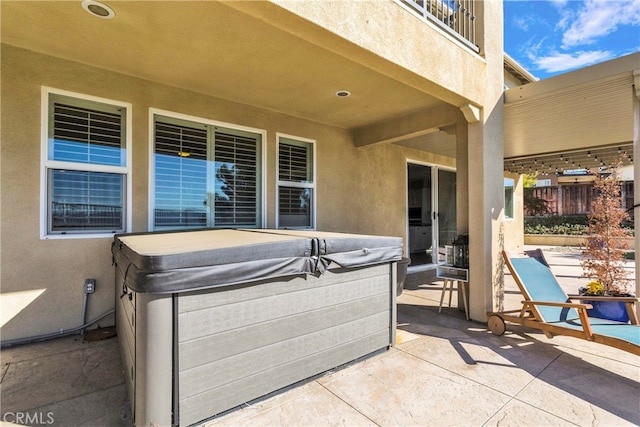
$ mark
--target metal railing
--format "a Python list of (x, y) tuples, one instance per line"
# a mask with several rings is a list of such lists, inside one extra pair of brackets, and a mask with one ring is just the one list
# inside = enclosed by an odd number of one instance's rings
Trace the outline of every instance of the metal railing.
[(475, 0), (401, 0), (401, 2), (410, 8), (423, 18), (440, 26), (459, 38), (465, 44), (477, 52), (479, 50), (476, 41), (475, 16)]

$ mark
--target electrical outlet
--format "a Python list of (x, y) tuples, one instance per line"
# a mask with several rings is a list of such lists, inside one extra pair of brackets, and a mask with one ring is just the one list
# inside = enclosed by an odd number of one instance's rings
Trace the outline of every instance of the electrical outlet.
[(84, 286), (84, 292), (88, 294), (93, 293), (95, 290), (95, 286), (96, 282), (95, 279), (85, 279)]

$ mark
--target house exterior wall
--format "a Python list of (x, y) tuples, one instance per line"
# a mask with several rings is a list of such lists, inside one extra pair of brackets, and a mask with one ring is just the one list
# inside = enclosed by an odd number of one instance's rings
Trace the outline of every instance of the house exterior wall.
[[(1, 279), (3, 299), (2, 340), (8, 340), (68, 329), (81, 324), (84, 278), (93, 278), (97, 280), (96, 292), (89, 296), (87, 319), (92, 319), (114, 307), (114, 277), (110, 251), (112, 238), (41, 239), (39, 234), (40, 214), (41, 144), (41, 95), (43, 86), (130, 103), (132, 118), (132, 232), (148, 231), (149, 211), (150, 107), (198, 117), (266, 130), (266, 184), (266, 227), (275, 227), (276, 163), (276, 132), (316, 140), (317, 194), (316, 228), (322, 230), (400, 236), (406, 240), (406, 159), (453, 167), (455, 159), (389, 144), (357, 149), (350, 131), (203, 95), (2, 44), (1, 153), (1, 184), (2, 194), (1, 217)], [(107, 317), (100, 325), (113, 324), (113, 317)]]

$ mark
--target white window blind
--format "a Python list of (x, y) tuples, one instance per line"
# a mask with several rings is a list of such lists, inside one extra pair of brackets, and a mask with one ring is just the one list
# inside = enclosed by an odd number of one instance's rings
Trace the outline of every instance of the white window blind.
[(207, 227), (207, 209), (206, 205), (207, 191), (207, 168), (208, 134), (206, 127), (191, 127), (157, 120), (155, 126), (155, 216), (154, 223), (156, 227), (170, 227), (174, 228), (191, 227)]
[(215, 224), (224, 226), (237, 225), (257, 225), (258, 190), (257, 183), (258, 172), (257, 141), (255, 137), (239, 135), (215, 131), (215, 161), (216, 177), (215, 200)]
[(51, 230), (56, 232), (91, 231), (100, 231), (107, 230), (113, 233), (124, 229), (124, 221), (122, 201), (124, 197), (125, 186), (124, 175), (118, 174), (70, 170), (49, 169), (50, 190)]
[(45, 163), (47, 234), (112, 233), (125, 231), (126, 169), (126, 108), (63, 95), (49, 93), (47, 155)]
[(260, 134), (224, 128), (161, 116), (156, 116), (155, 124), (154, 228), (186, 228), (242, 226), (249, 227), (259, 226), (261, 215), (259, 179), (260, 175)]
[(280, 138), (278, 148), (278, 226), (282, 228), (313, 228), (314, 193), (315, 185), (313, 178), (313, 143), (284, 138)]
[(279, 145), (279, 179), (284, 181), (295, 182), (311, 182), (311, 169), (309, 164), (311, 147), (307, 145), (303, 146), (290, 144), (282, 141)]
[(111, 112), (65, 104), (61, 102), (53, 102), (53, 119), (50, 123), (52, 137), (49, 152), (49, 160), (117, 166), (123, 166), (125, 162), (123, 146), (124, 139), (123, 113), (112, 107)]

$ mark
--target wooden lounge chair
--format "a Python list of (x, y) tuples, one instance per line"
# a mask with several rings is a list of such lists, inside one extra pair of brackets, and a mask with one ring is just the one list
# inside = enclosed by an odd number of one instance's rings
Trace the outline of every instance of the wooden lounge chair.
[(547, 267), (551, 267), (550, 266), (544, 255), (543, 251), (539, 248), (535, 248), (537, 249), (529, 250), (525, 250), (524, 253), (528, 256), (534, 258), (538, 261), (540, 262)]
[[(524, 297), (521, 310), (515, 310), (489, 313), (488, 326), (493, 334), (502, 335), (506, 330), (505, 321), (516, 323), (543, 331), (547, 337), (551, 338), (555, 335), (567, 335), (600, 343), (640, 355), (640, 328), (635, 308), (638, 298), (568, 296), (561, 287), (550, 269), (537, 259), (524, 255), (513, 255), (503, 251), (503, 256), (507, 266)], [(587, 310), (591, 305), (570, 301), (579, 299), (600, 300), (612, 300), (625, 302), (631, 323), (629, 324), (587, 316)]]

